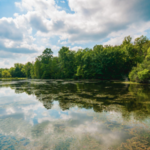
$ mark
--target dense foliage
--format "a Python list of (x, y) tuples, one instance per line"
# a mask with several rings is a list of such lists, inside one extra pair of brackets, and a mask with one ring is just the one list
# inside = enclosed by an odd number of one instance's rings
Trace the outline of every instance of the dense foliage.
[(58, 57), (53, 57), (53, 53), (51, 49), (47, 48), (43, 51), (42, 55), (38, 56), (34, 63), (28, 62), (24, 65), (18, 63), (9, 69), (0, 69), (0, 77), (2, 77), (2, 70), (6, 70), (10, 73), (11, 77), (25, 77), (29, 78), (48, 79), (59, 79), (57, 78), (66, 79), (68, 78), (73, 79), (96, 79), (109, 80), (118, 79), (116, 80), (127, 79), (129, 75), (130, 81), (144, 82), (148, 82), (150, 78), (150, 41), (144, 36), (135, 39), (134, 43), (131, 42), (132, 38), (129, 36), (124, 38), (124, 40), (121, 45), (116, 46), (104, 45), (106, 46), (101, 45), (97, 45), (92, 49), (87, 48), (76, 51), (69, 50), (69, 47), (62, 47), (58, 53)]

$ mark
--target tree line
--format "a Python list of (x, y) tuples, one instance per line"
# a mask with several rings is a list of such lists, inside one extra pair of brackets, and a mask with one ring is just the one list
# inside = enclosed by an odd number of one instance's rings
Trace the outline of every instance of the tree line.
[(124, 38), (124, 39), (121, 45), (112, 46), (110, 45), (95, 45), (92, 50), (91, 48), (80, 49), (77, 51), (69, 50), (69, 47), (62, 47), (58, 53), (58, 57), (54, 57), (51, 48), (46, 48), (41, 55), (36, 58), (34, 62), (28, 62), (25, 64), (16, 63), (14, 66), (9, 69), (0, 69), (0, 77), (24, 77), (38, 79), (90, 79), (113, 80), (123, 80), (128, 78), (132, 81), (139, 82), (148, 82), (150, 79), (150, 40), (146, 36), (142, 36), (135, 39), (133, 44), (132, 41), (132, 37), (128, 36)]

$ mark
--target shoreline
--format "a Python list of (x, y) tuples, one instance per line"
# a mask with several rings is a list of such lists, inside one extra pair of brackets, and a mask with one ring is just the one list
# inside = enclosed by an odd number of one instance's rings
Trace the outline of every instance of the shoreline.
[(24, 78), (0, 78), (0, 80), (4, 81), (7, 80), (55, 80), (70, 81), (80, 81), (78, 82), (85, 81), (89, 81), (93, 82), (91, 81), (105, 82), (119, 83), (124, 84), (141, 84), (139, 85), (144, 84), (146, 84), (144, 85), (150, 84), (150, 83), (141, 83), (129, 81), (114, 80), (107, 80), (93, 79), (80, 79), (76, 80), (72, 79), (38, 79)]

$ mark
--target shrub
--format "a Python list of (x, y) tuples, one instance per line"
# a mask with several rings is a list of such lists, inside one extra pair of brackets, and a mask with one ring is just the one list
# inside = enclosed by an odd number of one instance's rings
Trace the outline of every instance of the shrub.
[(10, 78), (11, 76), (10, 72), (6, 70), (2, 71), (2, 77), (5, 78)]

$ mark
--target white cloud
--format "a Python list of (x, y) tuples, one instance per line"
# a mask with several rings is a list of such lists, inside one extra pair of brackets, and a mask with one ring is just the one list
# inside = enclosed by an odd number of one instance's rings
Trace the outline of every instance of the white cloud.
[(51, 49), (55, 51), (60, 49), (60, 47), (58, 46), (54, 45), (51, 47), (53, 48)]
[[(150, 29), (149, 22), (150, 18), (149, 13), (150, 15), (150, 3), (146, 0), (143, 1), (139, 0), (128, 0), (124, 1), (116, 0), (91, 0), (68, 0), (68, 4), (70, 8), (74, 13), (68, 13), (57, 5), (54, 0), (23, 0), (20, 2), (16, 2), (15, 5), (25, 14), (14, 13), (15, 18), (0, 18), (0, 51), (5, 51), (5, 57), (7, 53), (12, 53), (12, 55), (18, 53), (29, 53), (32, 55), (30, 57), (36, 56), (41, 53), (47, 47), (51, 47), (53, 51), (57, 51), (60, 49), (60, 45), (62, 44), (69, 47), (73, 44), (75, 46), (71, 49), (77, 49), (82, 47), (75, 45), (77, 44), (88, 44), (89, 42), (100, 43), (106, 41), (104, 44), (120, 44), (125, 36), (130, 35), (134, 38), (142, 34), (146, 35), (148, 33), (145, 31)], [(65, 40), (67, 41), (67, 43), (58, 41), (52, 44), (49, 44), (49, 39), (54, 37), (58, 36), (60, 41)], [(111, 39), (107, 42), (106, 39)]]
[(0, 20), (0, 38), (3, 39), (13, 39), (15, 41), (21, 40), (23, 39), (23, 35), (21, 31), (16, 25), (13, 19), (11, 18), (3, 18), (1, 19)]
[(14, 16), (17, 17), (20, 15), (18, 13), (14, 13)]
[(67, 43), (67, 41), (64, 41), (59, 44), (63, 45), (66, 45)]
[(150, 29), (150, 21), (146, 22), (142, 22), (136, 25), (137, 24), (132, 24), (125, 30), (121, 30), (117, 32), (113, 32), (110, 34), (109, 34), (108, 38), (110, 38), (110, 40), (107, 40), (109, 41), (102, 43), (105, 45), (119, 45), (121, 42), (122, 44), (122, 42), (124, 38), (125, 37), (129, 35), (132, 37), (132, 41), (133, 43), (134, 39), (142, 35), (147, 35), (147, 34), (146, 30)]
[(79, 46), (74, 46), (76, 47), (70, 47), (70, 50), (75, 50), (76, 51), (80, 49), (84, 49), (83, 48)]
[(14, 114), (15, 112), (15, 111), (12, 107), (8, 107), (7, 109), (6, 107), (6, 111), (7, 115)]

